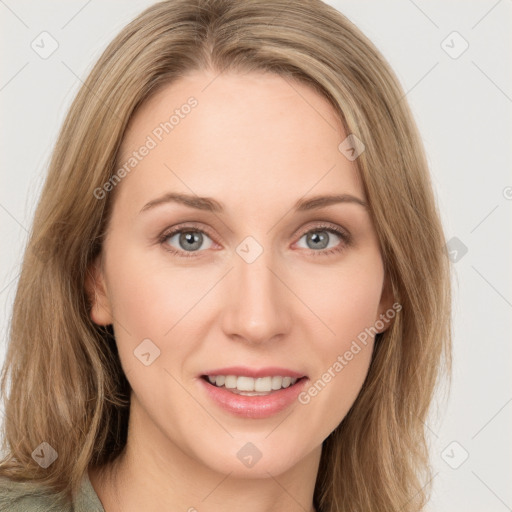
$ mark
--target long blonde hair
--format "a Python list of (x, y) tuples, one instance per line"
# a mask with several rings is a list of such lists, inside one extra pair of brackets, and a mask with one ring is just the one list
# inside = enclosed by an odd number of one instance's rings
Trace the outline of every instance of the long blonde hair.
[[(130, 387), (121, 368), (111, 327), (100, 327), (91, 322), (84, 283), (91, 262), (99, 253), (112, 206), (112, 193), (99, 201), (94, 191), (110, 180), (118, 165), (118, 151), (127, 126), (136, 109), (162, 87), (195, 70), (271, 72), (307, 84), (326, 97), (340, 117), (347, 134), (355, 134), (366, 146), (356, 161), (382, 249), (383, 263), (396, 300), (403, 308), (389, 329), (377, 336), (369, 373), (360, 393), (347, 416), (324, 442), (314, 496), (317, 511), (413, 512), (422, 509), (428, 497), (429, 467), (425, 423), (439, 376), (451, 368), (451, 310), (449, 262), (444, 251), (444, 237), (421, 141), (398, 79), (372, 43), (342, 13), (318, 0), (169, 0), (154, 4), (129, 23), (104, 51), (71, 105), (56, 143), (24, 256), (13, 308), (8, 349), (0, 386), (6, 415), (3, 427), (3, 458), (0, 464), (0, 476), (43, 484), (65, 499), (73, 498), (89, 465), (101, 466), (116, 459), (126, 443)], [(31, 455), (45, 441), (59, 454), (52, 464), (43, 469)]]

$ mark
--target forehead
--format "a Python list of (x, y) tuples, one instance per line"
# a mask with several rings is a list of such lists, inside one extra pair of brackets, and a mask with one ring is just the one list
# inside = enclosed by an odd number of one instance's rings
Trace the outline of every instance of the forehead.
[[(307, 193), (342, 193), (363, 194), (356, 166), (341, 153), (338, 146), (346, 137), (342, 124), (328, 100), (308, 86), (274, 74), (257, 73), (216, 75), (204, 72), (196, 72), (164, 87), (138, 110), (132, 119), (123, 140), (117, 167), (125, 166), (129, 171), (118, 192), (139, 204), (143, 197), (149, 199), (166, 189), (220, 198), (224, 203), (247, 201), (249, 196), (282, 202), (288, 196), (294, 201)], [(139, 153), (135, 163), (133, 153)], [(133, 166), (126, 165), (130, 159)]]

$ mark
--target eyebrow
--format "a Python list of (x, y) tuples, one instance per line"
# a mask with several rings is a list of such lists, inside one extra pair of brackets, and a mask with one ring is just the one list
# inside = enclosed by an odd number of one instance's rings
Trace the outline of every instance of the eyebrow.
[[(209, 197), (202, 197), (195, 195), (169, 192), (149, 202), (141, 209), (140, 213), (147, 211), (161, 205), (172, 203), (182, 204), (189, 207), (201, 210), (220, 213), (224, 211), (223, 205), (214, 199)], [(368, 204), (363, 200), (355, 196), (348, 194), (340, 194), (338, 195), (320, 195), (305, 199), (299, 199), (294, 206), (295, 211), (307, 211), (319, 209), (335, 204), (344, 203), (351, 203), (359, 205), (369, 210)]]

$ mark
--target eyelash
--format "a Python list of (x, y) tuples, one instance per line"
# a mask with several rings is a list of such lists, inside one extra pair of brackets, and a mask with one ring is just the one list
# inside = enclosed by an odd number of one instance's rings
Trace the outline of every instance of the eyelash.
[[(165, 231), (158, 237), (158, 241), (168, 253), (182, 257), (198, 257), (198, 253), (203, 252), (204, 251), (182, 251), (171, 248), (166, 242), (169, 238), (178, 233), (185, 232), (199, 232), (208, 236), (213, 240), (214, 238), (209, 232), (194, 225), (189, 225), (185, 226), (179, 225), (171, 230)], [(342, 241), (337, 247), (318, 251), (310, 250), (313, 256), (327, 256), (333, 254), (339, 253), (351, 244), (351, 237), (348, 233), (341, 229), (332, 225), (320, 224), (300, 234), (299, 241), (303, 236), (312, 232), (325, 231), (338, 235)]]

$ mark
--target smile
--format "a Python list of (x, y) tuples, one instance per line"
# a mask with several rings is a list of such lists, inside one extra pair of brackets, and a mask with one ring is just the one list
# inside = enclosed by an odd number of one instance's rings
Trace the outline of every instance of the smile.
[(257, 396), (266, 395), (284, 388), (294, 385), (298, 379), (287, 376), (268, 376), (256, 378), (246, 376), (226, 375), (211, 375), (207, 377), (209, 382), (217, 387), (226, 389), (236, 394), (240, 394), (248, 396)]
[(197, 380), (207, 400), (224, 411), (236, 416), (251, 419), (263, 419), (279, 413), (298, 401), (298, 396), (310, 380), (306, 377), (272, 376), (254, 377), (231, 375), (203, 375)]

